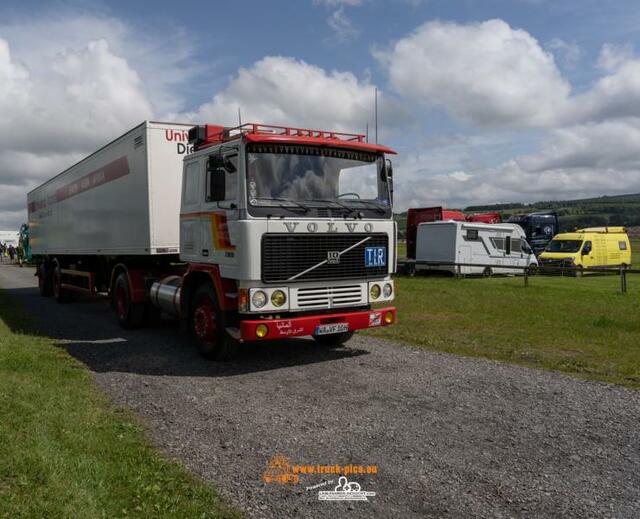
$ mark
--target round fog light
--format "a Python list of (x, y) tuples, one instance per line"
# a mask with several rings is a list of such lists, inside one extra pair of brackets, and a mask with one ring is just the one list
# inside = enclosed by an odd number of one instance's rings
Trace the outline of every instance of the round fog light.
[(260, 324), (256, 326), (255, 333), (258, 338), (264, 338), (268, 333), (268, 328), (265, 324)]
[(394, 317), (393, 312), (389, 311), (387, 311), (384, 315), (384, 320), (386, 324), (392, 324), (394, 320)]
[(385, 298), (389, 298), (392, 294), (393, 290), (391, 283), (386, 283), (383, 288), (383, 294)]
[(267, 297), (264, 291), (259, 290), (255, 292), (254, 292), (252, 296), (252, 303), (254, 307), (259, 309), (260, 308), (264, 307), (267, 301)]
[(276, 307), (280, 307), (284, 305), (286, 301), (286, 297), (285, 293), (281, 290), (276, 290), (272, 293), (271, 298), (271, 300), (272, 304)]
[(370, 290), (370, 294), (371, 298), (375, 300), (379, 298), (381, 293), (381, 290), (379, 285), (375, 284), (371, 286)]

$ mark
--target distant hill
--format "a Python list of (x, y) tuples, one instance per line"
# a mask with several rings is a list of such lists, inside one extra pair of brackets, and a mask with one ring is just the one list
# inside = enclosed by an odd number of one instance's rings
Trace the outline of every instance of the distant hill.
[[(555, 210), (559, 215), (561, 231), (591, 226), (623, 225), (629, 227), (640, 226), (640, 194), (624, 194), (626, 195), (606, 196), (586, 199), (553, 201), (541, 201), (529, 204), (517, 203), (511, 203), (475, 205), (464, 208), (464, 213), (492, 212), (500, 212), (504, 220), (513, 214), (538, 211)], [(406, 213), (400, 213), (395, 215), (400, 230), (404, 230), (406, 226)]]

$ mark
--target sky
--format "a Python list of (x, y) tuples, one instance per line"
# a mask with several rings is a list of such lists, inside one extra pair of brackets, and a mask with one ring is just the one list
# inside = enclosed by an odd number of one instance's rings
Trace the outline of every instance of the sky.
[(374, 95), (378, 88), (378, 140), (399, 152), (393, 159), (396, 211), (429, 204), (456, 207), (489, 203), (562, 199), (640, 192), (640, 3), (636, 1), (566, 0), (303, 0), (182, 2), (80, 1), (3, 1), (0, 5), (0, 229), (14, 229), (26, 220), (26, 192), (146, 119), (236, 125), (239, 106), (245, 121), (364, 133), (368, 124), (370, 140), (374, 140)]

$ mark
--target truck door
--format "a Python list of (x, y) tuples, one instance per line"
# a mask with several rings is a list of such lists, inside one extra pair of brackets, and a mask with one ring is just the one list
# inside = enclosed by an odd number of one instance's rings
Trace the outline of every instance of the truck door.
[(235, 239), (234, 226), (238, 219), (239, 191), (238, 152), (237, 148), (224, 147), (208, 156), (205, 177), (205, 195), (201, 210), (205, 216), (201, 221), (202, 245), (201, 250), (202, 261), (218, 264), (235, 264)]
[(201, 236), (200, 221), (199, 223), (202, 198), (202, 189), (204, 168), (202, 160), (193, 160), (190, 162), (185, 163), (182, 188), (182, 196), (180, 222), (180, 255), (182, 260), (187, 261), (198, 261), (200, 257), (200, 251), (201, 247), (200, 240)]

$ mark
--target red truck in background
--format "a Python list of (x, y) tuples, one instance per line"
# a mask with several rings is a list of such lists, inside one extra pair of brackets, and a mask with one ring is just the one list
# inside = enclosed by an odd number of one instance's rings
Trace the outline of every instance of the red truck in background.
[(478, 213), (466, 216), (466, 221), (472, 222), (492, 224), (497, 224), (502, 223), (502, 218), (499, 212), (488, 212), (486, 213)]

